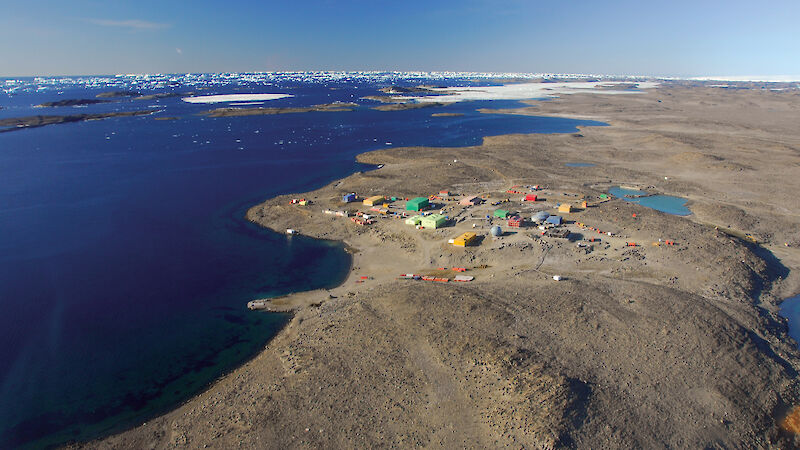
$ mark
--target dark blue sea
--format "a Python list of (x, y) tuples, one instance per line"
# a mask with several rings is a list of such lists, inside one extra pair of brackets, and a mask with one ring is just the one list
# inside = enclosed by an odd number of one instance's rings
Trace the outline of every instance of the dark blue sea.
[[(287, 323), (288, 315), (248, 312), (248, 300), (341, 284), (350, 269), (350, 258), (339, 243), (273, 233), (244, 220), (246, 208), (277, 194), (310, 190), (357, 171), (373, 169), (355, 162), (354, 155), (371, 149), (412, 145), (459, 146), (479, 144), (483, 136), (513, 133), (559, 133), (576, 131), (576, 126), (603, 124), (567, 119), (479, 113), (475, 109), (520, 106), (514, 101), (463, 102), (446, 106), (394, 112), (371, 111), (378, 103), (361, 97), (378, 94), (379, 87), (420, 84), (463, 85), (476, 82), (458, 78), (430, 80), (395, 75), (323, 77), (309, 75), (256, 76), (214, 75), (0, 80), (0, 118), (154, 109), (154, 115), (63, 124), (0, 133), (0, 434), (0, 448), (54, 445), (93, 438), (135, 425), (175, 407), (257, 353)], [(38, 103), (57, 100), (94, 98), (98, 93), (131, 88), (144, 94), (193, 91), (200, 95), (232, 93), (287, 93), (295, 96), (267, 102), (262, 106), (303, 106), (338, 101), (359, 103), (352, 112), (320, 112), (229, 118), (207, 118), (197, 113), (223, 105), (189, 104), (176, 97), (153, 100), (116, 99), (108, 103), (76, 107), (33, 108)], [(464, 116), (430, 117), (441, 112), (457, 112)]]

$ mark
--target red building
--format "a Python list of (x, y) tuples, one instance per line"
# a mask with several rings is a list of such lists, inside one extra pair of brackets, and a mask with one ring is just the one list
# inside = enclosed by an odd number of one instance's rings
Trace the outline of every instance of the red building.
[(514, 227), (518, 228), (522, 226), (523, 224), (524, 219), (519, 216), (513, 216), (508, 219), (508, 226), (510, 227)]

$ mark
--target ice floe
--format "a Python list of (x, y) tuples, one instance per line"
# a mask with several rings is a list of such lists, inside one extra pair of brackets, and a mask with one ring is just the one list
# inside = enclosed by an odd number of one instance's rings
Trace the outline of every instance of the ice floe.
[(243, 102), (262, 101), (273, 100), (290, 97), (294, 96), (290, 94), (224, 94), (220, 95), (212, 95), (188, 97), (183, 98), (183, 101), (190, 103), (211, 103), (234, 102)]

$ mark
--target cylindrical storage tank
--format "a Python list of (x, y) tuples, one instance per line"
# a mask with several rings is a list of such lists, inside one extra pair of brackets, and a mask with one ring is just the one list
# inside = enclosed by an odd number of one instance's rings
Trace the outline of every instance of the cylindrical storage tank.
[(491, 235), (495, 237), (500, 236), (502, 233), (500, 226), (496, 225), (490, 229), (490, 231)]

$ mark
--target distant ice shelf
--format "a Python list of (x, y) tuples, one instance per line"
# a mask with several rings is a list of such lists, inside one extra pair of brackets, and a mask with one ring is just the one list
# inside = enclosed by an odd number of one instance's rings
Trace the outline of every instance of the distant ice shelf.
[[(791, 80), (799, 80), (800, 76), (701, 77), (695, 78), (665, 77), (634, 75), (538, 73), (457, 72), (453, 71), (298, 71), (277, 72), (154, 74), (119, 74), (115, 75), (0, 78), (0, 94), (13, 95), (32, 92), (53, 91), (61, 92), (66, 88), (78, 88), (128, 90), (150, 93), (154, 91), (167, 92), (184, 92), (188, 89), (201, 89), (238, 87), (256, 84), (262, 86), (279, 86), (289, 83), (327, 84), (332, 83), (365, 82), (389, 85), (400, 83), (412, 83), (434, 85), (438, 83), (449, 84), (454, 80), (458, 84), (474, 85), (476, 81), (480, 84), (502, 84), (507, 80), (533, 89), (523, 93), (520, 87), (507, 87), (503, 93), (493, 92), (486, 99), (531, 98), (530, 94), (546, 96), (579, 92), (597, 93), (636, 92), (632, 89), (616, 90), (603, 85), (622, 82), (639, 84), (639, 89), (646, 89), (646, 83), (675, 80), (704, 81), (755, 81), (787, 82)], [(483, 97), (476, 92), (459, 95), (459, 100), (429, 99), (423, 101), (463, 101)], [(595, 84), (595, 89), (587, 89), (581, 84)], [(562, 89), (564, 84), (569, 84), (565, 91), (555, 92)], [(540, 90), (545, 92), (529, 92), (533, 90)], [(536, 83), (519, 82), (529, 80)], [(794, 90), (800, 86), (791, 86)]]
[(392, 84), (400, 82), (425, 83), (434, 83), (447, 80), (483, 80), (492, 82), (507, 79), (530, 79), (571, 80), (575, 81), (588, 79), (597, 80), (611, 80), (644, 81), (651, 78), (638, 76), (587, 74), (521, 73), (424, 71), (305, 71), (283, 72), (271, 72), (227, 73), (143, 74), (121, 74), (113, 75), (4, 78), (0, 77), (0, 90), (10, 94), (29, 92), (55, 90), (60, 91), (69, 87), (82, 88), (132, 90), (147, 92), (186, 88), (193, 89), (248, 85), (246, 84), (277, 85), (297, 82), (319, 84), (346, 82), (370, 82), (386, 84)]

